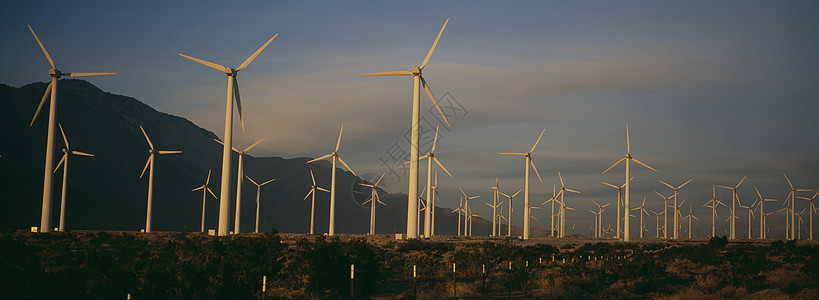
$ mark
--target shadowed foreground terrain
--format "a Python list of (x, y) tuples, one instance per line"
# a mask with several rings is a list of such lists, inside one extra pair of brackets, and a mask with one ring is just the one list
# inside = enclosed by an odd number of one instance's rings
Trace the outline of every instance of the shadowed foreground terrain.
[[(0, 292), (3, 298), (90, 298), (123, 299), (128, 293), (135, 299), (178, 298), (192, 299), (207, 298), (261, 298), (262, 277), (267, 276), (266, 298), (417, 298), (479, 297), (549, 298), (815, 298), (819, 293), (819, 244), (812, 242), (760, 242), (742, 241), (729, 243), (725, 238), (677, 242), (658, 240), (626, 244), (611, 241), (538, 239), (527, 241), (504, 238), (478, 238), (436, 237), (431, 240), (397, 241), (386, 235), (367, 236), (345, 235), (329, 238), (323, 236), (271, 233), (216, 237), (195, 233), (69, 232), (42, 234), (8, 230), (0, 233)], [(350, 280), (350, 264), (355, 264), (355, 280)], [(413, 264), (418, 276), (413, 280)]]

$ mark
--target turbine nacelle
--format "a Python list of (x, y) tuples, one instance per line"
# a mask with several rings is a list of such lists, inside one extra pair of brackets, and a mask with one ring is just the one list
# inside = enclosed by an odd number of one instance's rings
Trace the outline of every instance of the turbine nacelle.
[(63, 73), (57, 69), (55, 68), (53, 68), (49, 70), (49, 75), (53, 77), (57, 77), (58, 78), (64, 75), (69, 75), (70, 77), (70, 74), (67, 74)]
[(416, 66), (412, 69), (411, 73), (412, 72), (411, 74), (415, 76), (421, 76), (421, 68), (417, 66)]

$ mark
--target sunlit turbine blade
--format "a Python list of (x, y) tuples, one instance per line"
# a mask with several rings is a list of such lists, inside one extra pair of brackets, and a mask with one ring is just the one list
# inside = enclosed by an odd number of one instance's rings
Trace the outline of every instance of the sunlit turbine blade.
[(236, 102), (239, 117), (243, 134), (245, 131), (245, 127), (243, 119), (242, 104), (241, 104), (239, 87), (237, 78), (233, 75), (233, 86), (234, 98)]
[(459, 189), (463, 195), (465, 199), (466, 197), (467, 199), (467, 196), (463, 190), (459, 187)]
[(526, 156), (526, 153), (498, 153), (501, 155), (513, 155)]
[(521, 192), (520, 188), (518, 191), (511, 196), (511, 198), (513, 198)]
[(334, 151), (338, 151), (338, 150), (340, 146), (341, 139), (343, 131), (343, 127), (344, 125), (342, 124), (340, 129), (339, 136), (337, 142), (337, 144)]
[(316, 187), (316, 189), (322, 191), (327, 192), (329, 193), (330, 191), (326, 189), (320, 187)]
[(57, 173), (56, 172), (63, 163), (67, 158), (67, 154), (64, 154), (58, 164), (54, 169), (53, 173)]
[(563, 187), (565, 186), (563, 181), (561, 173), (558, 171), (557, 170), (559, 177), (559, 179), (561, 183), (562, 188)]
[(179, 53), (179, 55), (183, 57), (193, 61), (212, 68), (220, 71), (224, 72), (227, 68), (221, 65), (210, 62), (200, 59), (196, 58), (183, 54)]
[(383, 178), (385, 175), (385, 173), (382, 173), (382, 174), (376, 182), (376, 183), (372, 185), (377, 186)]
[(345, 163), (343, 159), (339, 156), (338, 158), (341, 163), (355, 176), (357, 176), (355, 172)]
[(321, 160), (328, 158), (332, 156), (333, 156), (332, 152), (331, 154), (328, 154), (318, 158), (311, 160), (305, 163), (310, 163)]
[(571, 192), (580, 194), (578, 193), (580, 193), (582, 192), (575, 190), (567, 188), (565, 188), (565, 190)]
[(630, 153), (630, 141), (628, 125), (626, 125), (627, 141), (627, 153)]
[(80, 77), (91, 76), (108, 75), (112, 75), (117, 74), (114, 72), (74, 72), (70, 73), (64, 74), (70, 77)]
[(375, 186), (370, 184), (359, 183), (359, 185), (367, 187), (369, 187), (373, 188)]
[(611, 166), (607, 169), (600, 174), (604, 174), (620, 163), (626, 160), (626, 157), (624, 157), (622, 158), (616, 162)]
[(46, 50), (42, 43), (36, 34), (33, 30), (29, 24), (28, 26), (30, 30), (34, 36), (45, 55), (49, 63), (53, 69), (56, 69), (56, 67), (52, 59), (49, 54)]
[(246, 178), (251, 181), (254, 185), (260, 186), (260, 185), (249, 177), (250, 176), (245, 175), (245, 179)]
[(310, 172), (310, 173), (313, 185), (314, 187), (316, 184), (315, 179), (313, 173), (311, 169)]
[(533, 158), (530, 157), (530, 163), (537, 176), (538, 179), (541, 184), (543, 183), (538, 171), (536, 167), (535, 166)]
[(90, 157), (94, 157), (96, 155), (92, 154), (78, 151), (72, 151), (70, 152), (76, 155), (86, 156)]
[(146, 162), (146, 163), (144, 167), (140, 176), (140, 178), (142, 178), (149, 165), (150, 164), (151, 164), (153, 158), (153, 154), (151, 154)]
[(635, 158), (632, 158), (633, 161), (636, 162), (641, 165), (656, 172), (657, 172), (657, 170), (651, 167), (644, 163), (643, 163)]
[(273, 179), (269, 180), (259, 185), (260, 186), (262, 186), (268, 183), (275, 181), (277, 179)]
[(310, 190), (307, 194), (303, 199), (304, 200), (306, 200), (314, 191), (314, 189), (310, 189)]
[(716, 185), (716, 187), (727, 189), (732, 189), (734, 188), (720, 185)]
[(658, 180), (659, 182), (667, 186), (672, 189), (674, 189), (674, 187), (667, 183), (661, 180)]
[(792, 184), (786, 174), (783, 171), (783, 174), (786, 179), (788, 183), (792, 190), (793, 189), (794, 189)]
[(204, 184), (203, 186), (198, 187), (191, 190), (192, 192), (195, 191), (200, 190), (205, 188)]
[[(212, 139), (216, 142), (219, 143), (219, 144), (224, 146), (224, 143), (221, 141), (217, 139)], [(231, 147), (232, 151), (237, 152), (238, 154), (239, 150), (235, 147)]]
[(150, 149), (154, 150), (154, 147), (146, 132), (144, 130), (142, 126), (141, 125), (139, 126), (150, 147)]
[(747, 175), (745, 175), (742, 179), (735, 187), (736, 188), (738, 188), (744, 181), (747, 177)]
[(35, 121), (45, 102), (49, 97), (50, 96), (52, 87), (52, 83), (49, 83), (41, 101), (38, 106), (38, 107), (30, 124), (30, 128), (32, 126)]
[(209, 183), (209, 181), (211, 173), (212, 170), (209, 170), (208, 175), (207, 177), (205, 186), (207, 186)]
[(250, 150), (261, 142), (267, 138), (265, 137), (264, 137), (258, 141), (250, 146), (244, 149), (242, 152), (246, 152)]
[(433, 145), (430, 151), (430, 153), (434, 153), (435, 150), (437, 145), (437, 141), (439, 128), (439, 125), (436, 125), (436, 132), (434, 138)]
[(530, 150), (529, 153), (533, 152), (545, 132), (545, 128), (544, 128), (539, 137), (536, 141), (533, 146)]
[(163, 151), (158, 151), (158, 154), (180, 154), (183, 152), (181, 151), (176, 151), (178, 150), (171, 151), (165, 150)]
[(683, 187), (689, 183), (693, 180), (693, 179), (694, 178), (690, 179), (678, 187), (678, 189)]
[(443, 170), (451, 177), (452, 177), (452, 175), (442, 164), (437, 158), (433, 157), (432, 157), (433, 159), (439, 167)]
[(213, 197), (218, 199), (218, 198), (212, 190), (209, 187), (205, 189), (207, 189), (207, 190)]
[(620, 188), (616, 186), (605, 182), (601, 182), (604, 184), (613, 188), (617, 189)]
[(449, 17), (445, 22), (435, 40), (428, 53), (420, 67), (422, 71), (428, 62), (435, 49), (440, 38), (449, 20)]
[(360, 74), (357, 76), (394, 76), (409, 75), (413, 75), (412, 72), (408, 71), (394, 71), (390, 72), (382, 72), (376, 73)]
[(423, 77), (424, 76), (420, 76), (420, 79), (426, 92), (444, 120), (448, 127), (452, 127), (451, 126), (449, 122), (438, 103), (433, 93)]
[(243, 69), (249, 65), (270, 43), (277, 37), (278, 33), (277, 33), (272, 37), (263, 45), (247, 59), (235, 70), (239, 71)]
[(61, 132), (62, 137), (63, 137), (66, 148), (66, 149), (70, 149), (70, 147), (67, 140), (66, 136), (60, 123), (58, 123), (58, 126)]

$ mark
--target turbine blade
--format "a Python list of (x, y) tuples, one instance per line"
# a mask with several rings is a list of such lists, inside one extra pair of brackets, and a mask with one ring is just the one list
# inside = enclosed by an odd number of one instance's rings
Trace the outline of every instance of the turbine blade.
[(170, 151), (164, 150), (166, 151), (158, 151), (158, 154), (163, 154), (161, 155), (168, 154), (180, 154), (183, 152), (181, 151), (176, 151), (178, 150)]
[(524, 156), (527, 154), (523, 153), (498, 153), (501, 155), (515, 155)]
[(373, 184), (374, 187), (378, 185), (385, 175), (385, 173), (382, 173), (382, 174), (376, 182), (377, 183)]
[(96, 156), (93, 154), (77, 151), (71, 151), (73, 154), (78, 155), (92, 157)]
[(314, 191), (315, 190), (311, 188), (310, 190), (303, 199), (304, 200), (306, 200)]
[(326, 155), (325, 155), (321, 157), (311, 160), (305, 163), (310, 163), (321, 160), (325, 159), (332, 156), (334, 154), (328, 154)]
[(207, 177), (205, 186), (207, 186), (209, 183), (210, 176), (211, 174), (211, 170), (209, 169), (208, 175)]
[(449, 20), (449, 17), (445, 22), (435, 40), (424, 60), (420, 68), (422, 70), (424, 69), (434, 51), (441, 36)]
[(463, 194), (464, 198), (467, 198), (467, 196), (463, 190), (462, 191), (461, 187), (458, 187), (462, 194)]
[(565, 186), (563, 181), (561, 173), (558, 171), (557, 170), (561, 184), (562, 188), (563, 187)]
[(246, 152), (250, 150), (261, 142), (267, 138), (265, 137), (261, 139), (255, 143), (248, 147), (243, 150), (242, 152)]
[(341, 163), (355, 176), (357, 176), (355, 172), (345, 163), (343, 159), (339, 156), (338, 158)]
[(29, 28), (32, 33), (37, 41), (39, 45), (46, 57), (48, 61), (52, 68), (52, 69), (56, 69), (56, 67), (52, 59), (49, 54), (46, 50), (42, 43), (36, 34), (33, 30), (29, 24), (28, 26)]
[(337, 139), (337, 144), (335, 148), (334, 152), (338, 151), (338, 150), (340, 146), (341, 139), (343, 131), (343, 125), (342, 123), (340, 130), (338, 140)]
[(251, 181), (254, 185), (260, 186), (260, 185), (249, 177), (250, 176), (245, 175), (245, 179), (246, 178)]
[(235, 70), (239, 71), (243, 69), (249, 65), (270, 43), (277, 37), (278, 33), (277, 33), (272, 37), (263, 45), (247, 59)]
[(316, 187), (316, 189), (322, 191), (330, 193), (330, 191), (326, 189), (320, 187)]
[(520, 188), (518, 191), (511, 196), (511, 198), (513, 198), (521, 192)]
[(316, 184), (314, 176), (312, 170), (310, 170), (311, 179), (312, 179), (313, 186), (316, 186)]
[(436, 108), (437, 109), (444, 120), (448, 127), (452, 127), (451, 126), (448, 120), (443, 112), (429, 86), (426, 82), (423, 76), (419, 76), (425, 90), (428, 95)]
[(151, 164), (153, 158), (153, 154), (151, 154), (146, 162), (146, 163), (144, 167), (140, 176), (140, 178), (142, 178), (149, 165), (150, 164)]
[(191, 190), (192, 192), (195, 191), (206, 188), (207, 187), (203, 185), (203, 186), (198, 187)]
[(792, 184), (786, 174), (783, 171), (783, 174), (792, 190), (794, 189)]
[(626, 125), (627, 142), (627, 153), (630, 153), (630, 141), (628, 125)]
[(147, 134), (144, 130), (144, 129), (141, 125), (139, 126), (150, 147), (150, 149), (154, 150), (154, 147)]
[(545, 132), (545, 128), (544, 128), (539, 137), (536, 141), (533, 146), (530, 150), (529, 153), (533, 152)]
[(620, 188), (616, 186), (605, 182), (601, 182), (604, 184), (613, 188), (617, 189)]
[(625, 161), (626, 157), (624, 157), (622, 158), (616, 162), (611, 166), (607, 169), (600, 174), (604, 174), (610, 170), (617, 165), (624, 161)]
[(113, 72), (72, 72), (72, 73), (65, 74), (71, 77), (83, 77), (90, 76), (109, 75), (113, 75), (117, 73)]
[(432, 157), (433, 159), (439, 167), (443, 170), (451, 177), (452, 177), (452, 175), (442, 164), (437, 158), (433, 157)]
[(70, 147), (63, 129), (60, 122), (59, 124), (58, 122), (58, 126), (61, 132), (62, 137), (63, 137), (66, 148), (66, 149), (70, 149)]
[(63, 164), (67, 157), (67, 154), (64, 154), (58, 164), (55, 168), (53, 172), (53, 173), (57, 173), (56, 172), (62, 164)]
[(657, 172), (657, 170), (651, 167), (646, 164), (643, 163), (635, 158), (632, 158), (633, 161), (636, 162), (641, 165), (656, 172)]
[(389, 72), (370, 73), (366, 74), (360, 74), (357, 76), (394, 76), (409, 75), (413, 75), (412, 72), (408, 71), (393, 71)]
[(530, 156), (530, 163), (537, 176), (538, 179), (541, 184), (543, 183), (538, 171), (536, 167), (535, 166), (534, 161)]
[(689, 183), (694, 179), (692, 178), (690, 179), (678, 187), (677, 189), (679, 189), (683, 187)]
[(223, 72), (226, 71), (227, 68), (221, 65), (210, 62), (179, 53), (179, 55), (183, 57), (193, 61), (212, 68)]
[(659, 182), (667, 186), (672, 189), (674, 189), (674, 187), (667, 183), (661, 180), (658, 180)]
[(208, 187), (206, 188), (209, 194), (210, 193), (214, 198), (218, 199), (218, 198), (212, 190)]
[(258, 185), (261, 186), (262, 186), (271, 182), (275, 181), (277, 179), (272, 179), (270, 180), (269, 180), (261, 184)]
[(745, 175), (741, 180), (735, 187), (736, 188), (738, 188), (744, 181), (747, 177), (747, 175)]
[(430, 151), (430, 153), (434, 153), (435, 150), (437, 145), (437, 141), (439, 128), (439, 125), (436, 125), (436, 132), (434, 138), (433, 145)]
[(39, 104), (34, 116), (30, 124), (30, 128), (33, 125), (46, 100), (50, 96), (52, 87), (52, 83), (49, 83), (41, 101)]
[(238, 81), (234, 75), (233, 78), (233, 82), (234, 82), (233, 86), (234, 98), (236, 102), (239, 117), (243, 134), (245, 131), (245, 127), (243, 119), (242, 106), (240, 98), (240, 93), (239, 88)]
[(580, 193), (582, 192), (575, 190), (567, 188), (565, 188), (565, 190), (571, 192), (580, 194), (578, 193)]

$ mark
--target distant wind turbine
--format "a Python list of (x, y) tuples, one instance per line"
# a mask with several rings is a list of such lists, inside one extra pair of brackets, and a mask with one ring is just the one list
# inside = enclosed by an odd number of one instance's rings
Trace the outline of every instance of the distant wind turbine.
[(93, 154), (72, 150), (69, 145), (68, 141), (61, 125), (58, 123), (59, 128), (61, 132), (65, 144), (65, 148), (62, 149), (63, 153), (64, 153), (60, 161), (54, 170), (55, 174), (61, 164), (63, 167), (63, 172), (61, 198), (61, 203), (59, 225), (59, 231), (61, 232), (65, 231), (65, 215), (66, 209), (67, 187), (68, 165), (68, 157), (71, 155), (76, 155), (93, 157)]
[(511, 222), (508, 220), (512, 220), (512, 210), (513, 212), (512, 203), (512, 199), (522, 191), (520, 189), (512, 195), (511, 196), (506, 194), (502, 192), (498, 192), (502, 195), (508, 198), (508, 202), (509, 212), (508, 211), (509, 216), (507, 220), (509, 224), (508, 228), (508, 235), (506, 236), (511, 236)]
[(760, 230), (759, 239), (766, 239), (766, 231), (765, 229), (767, 221), (767, 216), (764, 211), (764, 202), (768, 201), (769, 202), (775, 202), (775, 199), (765, 199), (758, 190), (755, 185), (754, 188), (756, 192), (759, 197), (757, 201), (757, 205), (759, 209), (760, 223)]
[(546, 201), (540, 205), (544, 205), (551, 202), (550, 224), (550, 236), (554, 237), (555, 233), (555, 224), (554, 220), (555, 212), (554, 213), (555, 202), (557, 201), (556, 186), (557, 185), (553, 184), (553, 189), (552, 196)]
[(596, 213), (597, 219), (596, 223), (597, 225), (596, 229), (597, 237), (601, 237), (602, 229), (602, 213), (607, 206), (608, 206), (612, 203), (608, 203), (603, 205), (598, 204), (597, 202), (593, 200), (593, 202), (598, 208), (598, 212)]
[(657, 172), (657, 170), (647, 165), (632, 157), (630, 153), (630, 141), (629, 136), (628, 125), (626, 125), (627, 143), (627, 151), (624, 158), (622, 158), (615, 163), (609, 168), (601, 173), (604, 174), (615, 166), (619, 164), (624, 161), (626, 166), (625, 177), (626, 184), (625, 185), (624, 208), (625, 213), (623, 241), (630, 242), (630, 219), (629, 215), (630, 209), (630, 184), (629, 184), (631, 176), (630, 175), (630, 163), (632, 160), (637, 163), (653, 171)]
[[(469, 205), (469, 200), (478, 198), (481, 196), (467, 196), (467, 195), (459, 186), (459, 189), (461, 192), (463, 196), (465, 201), (464, 204), (465, 208), (464, 210), (467, 215), (467, 219), (465, 221), (465, 227), (466, 227), (466, 223), (468, 220), (470, 229), (469, 231), (469, 235), (471, 236), (471, 223), (472, 215), (471, 208)], [(466, 228), (465, 229), (466, 232)]]
[(57, 113), (58, 79), (63, 76), (74, 77), (88, 76), (107, 75), (117, 74), (113, 72), (81, 73), (64, 73), (57, 69), (53, 60), (32, 28), (28, 25), (31, 32), (37, 41), (51, 67), (49, 74), (52, 78), (50, 83), (47, 87), (40, 103), (30, 124), (30, 128), (34, 123), (47, 98), (50, 96), (49, 117), (47, 131), (47, 137), (45, 159), (45, 165), (43, 191), (41, 218), (39, 232), (51, 232), (51, 222), (52, 200), (53, 195), (54, 147)]
[(315, 203), (316, 190), (327, 192), (330, 193), (330, 191), (323, 188), (317, 186), (312, 170), (310, 172), (312, 183), (311, 189), (304, 198), (303, 200), (305, 200), (312, 195), (311, 207), (310, 230), (310, 235), (314, 234), (314, 225)]
[(711, 237), (716, 237), (715, 230), (715, 221), (718, 217), (718, 215), (716, 209), (718, 205), (722, 205), (726, 207), (727, 209), (727, 205), (726, 205), (717, 199), (715, 197), (715, 187), (716, 186), (712, 185), (712, 199), (707, 202), (702, 206), (710, 208), (712, 209), (712, 228), (711, 233), (712, 233)]
[(560, 209), (560, 233), (559, 237), (564, 238), (565, 234), (566, 209), (574, 210), (566, 205), (564, 199), (565, 193), (566, 191), (580, 194), (580, 191), (575, 190), (565, 187), (562, 177), (561, 173), (558, 171), (559, 178), (561, 183), (561, 188), (558, 194), (560, 197), (561, 208)]
[(207, 194), (210, 193), (214, 198), (218, 199), (218, 197), (210, 190), (208, 186), (211, 173), (211, 170), (209, 170), (208, 175), (206, 179), (206, 183), (203, 185), (199, 187), (193, 189), (190, 191), (196, 191), (201, 189), (203, 192), (202, 208), (202, 212), (200, 232), (205, 232), (205, 214), (206, 202)]
[(678, 233), (679, 229), (678, 222), (678, 218), (679, 212), (676, 210), (678, 198), (678, 190), (680, 189), (689, 183), (694, 179), (692, 178), (687, 181), (679, 186), (675, 187), (667, 183), (660, 180), (657, 180), (661, 183), (665, 185), (674, 190), (674, 205), (675, 207), (673, 223), (674, 222), (673, 238), (676, 239), (678, 238)]
[(632, 209), (633, 210), (637, 210), (640, 215), (640, 228), (639, 226), (640, 234), (640, 238), (643, 238), (644, 227), (643, 224), (643, 214), (648, 214), (644, 207), (645, 205), (646, 198), (644, 195), (644, 199), (641, 205)]
[[(813, 190), (807, 189), (800, 189), (794, 188), (792, 184), (789, 179), (785, 173), (783, 174), (787, 181), (790, 187), (790, 191), (783, 204), (789, 205), (789, 214), (785, 216), (787, 221), (790, 216), (790, 225), (791, 223), (790, 230), (791, 230), (789, 235), (790, 239), (795, 239), (796, 210), (795, 205), (796, 192), (807, 192)], [(788, 198), (790, 198), (790, 202), (788, 202)]]
[(155, 150), (153, 145), (147, 134), (144, 130), (141, 125), (139, 126), (149, 146), (149, 157), (140, 176), (141, 179), (150, 165), (148, 184), (147, 207), (146, 224), (145, 229), (145, 233), (151, 233), (152, 217), (152, 211), (153, 179), (155, 159), (156, 154), (162, 155), (167, 154), (179, 154), (183, 151), (173, 151)]
[(277, 180), (275, 179), (271, 179), (267, 181), (260, 184), (250, 178), (249, 176), (245, 175), (246, 178), (252, 182), (250, 183), (252, 183), (257, 186), (256, 201), (255, 229), (253, 233), (258, 233), (259, 231), (259, 222), (260, 202), (260, 191), (261, 187), (271, 182)]
[(736, 203), (738, 200), (738, 195), (736, 191), (741, 184), (747, 178), (746, 174), (735, 187), (731, 187), (718, 185), (716, 187), (732, 190), (732, 204), (731, 208), (730, 229), (730, 234), (729, 239), (736, 239), (736, 230), (735, 226), (736, 220)]
[[(622, 220), (621, 216), (622, 208), (622, 191), (621, 189), (626, 185), (625, 183), (619, 187), (609, 183), (603, 182), (602, 181), (603, 184), (611, 187), (617, 189), (618, 193), (617, 200), (617, 217), (616, 234), (615, 238), (619, 239), (620, 237), (621, 239), (621, 228)], [(633, 177), (630, 179), (629, 180), (633, 180)]]
[(699, 218), (693, 215), (692, 211), (692, 207), (690, 204), (689, 210), (689, 214), (683, 219), (688, 219), (688, 238), (691, 239), (692, 237), (692, 219), (695, 219), (700, 220)]
[(343, 131), (343, 125), (342, 123), (336, 147), (331, 153), (315, 159), (309, 161), (306, 163), (310, 163), (332, 157), (332, 165), (330, 197), (330, 204), (329, 227), (328, 235), (333, 237), (335, 230), (335, 225), (334, 227), (335, 219), (335, 209), (336, 165), (337, 159), (343, 165), (355, 176), (357, 176), (355, 173), (344, 161), (337, 153), (339, 149), (342, 135)]
[(817, 210), (814, 204), (814, 200), (819, 194), (819, 190), (817, 190), (817, 191), (813, 196), (809, 198), (805, 197), (798, 197), (798, 198), (809, 201), (809, 210), (808, 208), (809, 216), (809, 240), (813, 240), (813, 218), (812, 216)]
[(401, 71), (361, 74), (358, 76), (405, 76), (409, 75), (413, 76), (413, 99), (411, 129), (411, 136), (409, 182), (407, 220), (407, 229), (406, 238), (418, 238), (417, 224), (412, 224), (417, 221), (418, 207), (418, 173), (419, 141), (420, 97), (420, 86), (422, 85), (445, 122), (449, 127), (449, 123), (427, 83), (421, 73), (429, 61), (444, 30), (449, 20), (448, 18), (444, 24), (435, 40), (421, 65), (413, 68), (412, 71)]
[(545, 128), (543, 130), (531, 149), (525, 153), (498, 153), (504, 155), (517, 155), (525, 157), (525, 164), (524, 187), (524, 211), (523, 238), (525, 240), (529, 238), (530, 228), (529, 222), (530, 218), (529, 215), (530, 211), (529, 209), (530, 205), (529, 198), (529, 166), (531, 165), (535, 172), (540, 182), (542, 183), (540, 176), (534, 164), (531, 154), (534, 150), (545, 132)]
[(229, 233), (229, 225), (230, 181), (232, 139), (233, 119), (233, 103), (235, 99), (243, 133), (245, 129), (243, 119), (239, 88), (237, 78), (238, 72), (242, 70), (246, 67), (277, 37), (278, 33), (272, 37), (238, 67), (234, 69), (179, 53), (180, 56), (198, 63), (225, 73), (227, 76), (227, 92), (225, 116), (225, 129), (222, 156), (222, 177), (221, 181), (218, 236), (227, 236)]
[[(267, 138), (265, 137), (248, 147), (242, 150), (240, 150), (234, 147), (230, 147), (233, 151), (238, 153), (238, 163), (237, 165), (238, 171), (236, 189), (236, 203), (234, 221), (234, 234), (240, 234), (241, 199), (242, 193), (243, 179), (245, 178), (243, 164), (243, 157), (245, 153), (253, 148), (261, 142)], [(224, 143), (216, 139), (213, 140), (224, 146)]]
[(488, 203), (484, 203), (493, 209), (492, 226), (492, 236), (497, 236), (497, 229), (496, 225), (497, 215), (497, 210), (501, 204), (500, 202), (499, 204), (499, 186), (498, 179), (496, 176), (496, 185), (491, 187), (493, 191), (493, 202), (492, 204)]
[(386, 206), (386, 204), (380, 200), (376, 188), (385, 174), (382, 174), (376, 182), (372, 184), (359, 183), (359, 185), (371, 188), (371, 197), (362, 204), (365, 205), (369, 202), (371, 204), (370, 217), (370, 229), (369, 234), (372, 235), (376, 234), (375, 227), (375, 209), (378, 203), (380, 203)]
[(424, 159), (428, 159), (427, 178), (427, 185), (426, 194), (428, 195), (426, 205), (427, 208), (425, 212), (424, 227), (424, 237), (430, 238), (431, 234), (432, 210), (434, 206), (432, 192), (432, 175), (433, 161), (445, 172), (452, 178), (452, 175), (435, 156), (434, 152), (437, 146), (438, 130), (437, 126), (432, 147), (426, 155), (419, 157), (419, 161)]

